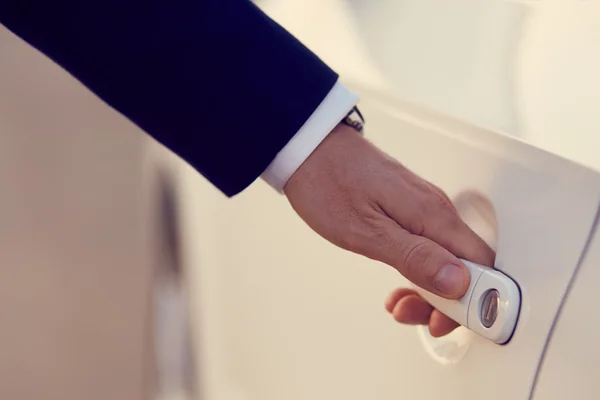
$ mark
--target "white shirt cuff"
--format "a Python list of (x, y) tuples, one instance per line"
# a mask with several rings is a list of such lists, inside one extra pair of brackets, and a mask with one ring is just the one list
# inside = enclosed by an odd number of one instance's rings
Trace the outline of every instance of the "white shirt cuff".
[(331, 90), (319, 106), (287, 144), (278, 154), (261, 176), (268, 184), (281, 193), (287, 182), (300, 166), (358, 102), (358, 96), (351, 92), (338, 81), (337, 81)]

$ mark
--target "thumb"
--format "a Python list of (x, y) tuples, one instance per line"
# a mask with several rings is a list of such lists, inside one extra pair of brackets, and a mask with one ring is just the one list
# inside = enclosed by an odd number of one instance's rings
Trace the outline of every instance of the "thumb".
[(470, 273), (460, 260), (438, 244), (425, 237), (414, 235), (405, 230), (390, 219), (385, 229), (387, 238), (383, 240), (373, 241), (366, 256), (385, 263), (393, 267), (414, 284), (430, 292), (442, 297), (450, 299), (460, 299), (466, 292), (470, 283)]

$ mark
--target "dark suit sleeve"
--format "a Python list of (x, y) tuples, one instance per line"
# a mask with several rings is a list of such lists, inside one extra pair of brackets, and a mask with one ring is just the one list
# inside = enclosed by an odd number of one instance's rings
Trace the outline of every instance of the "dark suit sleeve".
[(0, 0), (0, 23), (63, 67), (103, 100), (184, 159), (227, 195), (235, 195), (256, 179), (320, 104), (337, 80), (337, 75), (295, 39), (247, 0)]

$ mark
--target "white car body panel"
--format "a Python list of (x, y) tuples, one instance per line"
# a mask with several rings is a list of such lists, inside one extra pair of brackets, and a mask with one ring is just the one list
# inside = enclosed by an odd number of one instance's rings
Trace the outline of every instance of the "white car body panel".
[[(191, 347), (201, 367), (195, 373), (204, 400), (425, 399), (593, 399), (600, 388), (597, 374), (600, 354), (593, 346), (600, 324), (593, 301), (600, 257), (596, 220), (600, 202), (599, 148), (600, 60), (600, 6), (596, 2), (503, 0), (437, 2), (432, 0), (263, 0), (259, 5), (340, 73), (344, 81), (362, 96), (360, 106), (367, 120), (367, 137), (454, 198), (474, 190), (489, 200), (495, 210), (497, 227), (464, 216), (498, 251), (497, 267), (520, 284), (523, 304), (514, 338), (503, 347), (461, 330), (446, 339), (426, 341), (418, 328), (397, 325), (383, 310), (383, 300), (391, 289), (408, 283), (389, 268), (333, 247), (308, 229), (282, 198), (261, 182), (229, 202), (185, 164), (175, 160), (52, 64), (4, 30), (0, 30), (0, 86), (0, 222), (0, 260), (4, 277), (0, 281), (0, 398), (131, 399), (151, 398), (162, 381), (181, 398), (185, 398), (184, 359), (165, 350), (172, 346), (183, 353), (187, 347), (180, 334), (186, 317), (167, 310), (181, 307), (182, 296), (167, 285), (158, 288), (164, 301), (152, 304), (154, 269), (162, 260), (155, 247), (163, 241), (151, 195), (156, 192), (154, 165), (169, 164), (179, 193), (181, 252), (193, 322)], [(442, 363), (433, 354), (460, 342), (464, 352), (452, 362)], [(158, 304), (158, 325), (153, 333), (153, 304)], [(153, 334), (169, 338), (152, 349)]]

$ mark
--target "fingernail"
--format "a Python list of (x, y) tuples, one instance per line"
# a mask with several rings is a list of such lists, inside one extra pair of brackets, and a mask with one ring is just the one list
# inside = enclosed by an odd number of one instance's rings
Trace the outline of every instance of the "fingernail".
[(465, 272), (462, 267), (452, 264), (448, 264), (443, 266), (434, 279), (434, 286), (442, 293), (448, 295), (455, 295), (460, 294), (464, 291), (465, 277)]

